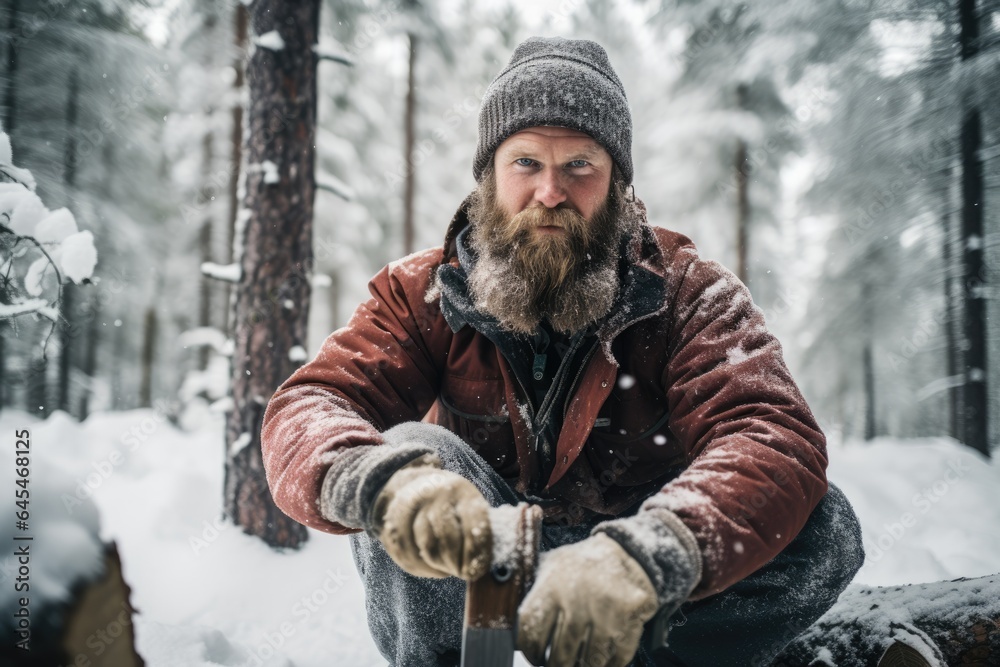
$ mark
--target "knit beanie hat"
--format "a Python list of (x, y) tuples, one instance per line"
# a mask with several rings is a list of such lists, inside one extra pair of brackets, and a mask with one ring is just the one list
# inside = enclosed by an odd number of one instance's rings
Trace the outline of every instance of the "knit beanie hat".
[(562, 126), (587, 133), (605, 148), (614, 160), (627, 186), (633, 179), (631, 152), (632, 125), (630, 112), (623, 86), (612, 67), (604, 49), (594, 41), (554, 38), (530, 37), (517, 47), (507, 65), (492, 82), (484, 94), (479, 115), (478, 142), (472, 170), (477, 181), (493, 158), (494, 151), (509, 136), (521, 130), (536, 126)]

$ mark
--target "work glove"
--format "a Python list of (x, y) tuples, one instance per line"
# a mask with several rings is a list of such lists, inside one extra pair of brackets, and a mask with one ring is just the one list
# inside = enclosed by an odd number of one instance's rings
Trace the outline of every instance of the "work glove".
[(469, 481), (460, 475), (440, 468), (439, 459), (432, 453), (415, 459), (392, 474), (375, 498), (372, 514), (372, 530), (392, 559), (404, 570), (416, 576), (440, 578), (454, 576), (467, 580), (474, 580), (485, 574), (491, 565), (493, 540), (489, 517), (490, 506), (478, 489)]
[[(642, 566), (615, 540), (603, 533), (597, 533), (579, 542), (563, 546), (542, 554), (534, 584), (520, 605), (518, 615), (517, 646), (531, 664), (552, 667), (625, 667), (634, 656), (638, 648), (645, 622), (654, 616), (659, 607), (657, 593)], [(551, 649), (549, 657), (545, 657), (547, 647)]]

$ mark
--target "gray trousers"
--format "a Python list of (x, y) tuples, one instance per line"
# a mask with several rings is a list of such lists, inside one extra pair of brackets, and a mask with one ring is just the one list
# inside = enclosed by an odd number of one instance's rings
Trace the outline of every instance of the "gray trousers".
[[(848, 500), (832, 483), (828, 492), (813, 512), (800, 534), (776, 557), (749, 576), (720, 593), (698, 601), (685, 603), (671, 618), (667, 646), (651, 655), (640, 650), (631, 667), (679, 666), (684, 667), (768, 666), (781, 649), (828, 610), (864, 562), (860, 526)], [(395, 565), (379, 541), (362, 532), (350, 536), (353, 557), (366, 589), (366, 606), (369, 627), (378, 649), (392, 667), (455, 667), (459, 665), (466, 582), (457, 578), (433, 579), (412, 576)], [(455, 438), (455, 445), (438, 452), (446, 468), (467, 478), (480, 490), (491, 505), (514, 504), (524, 500), (471, 448)], [(542, 551), (583, 540), (603, 517), (579, 526), (543, 525)]]

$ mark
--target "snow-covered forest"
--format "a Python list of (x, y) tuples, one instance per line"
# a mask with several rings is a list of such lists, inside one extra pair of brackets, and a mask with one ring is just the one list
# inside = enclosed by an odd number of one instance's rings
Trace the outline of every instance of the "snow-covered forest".
[[(15, 494), (15, 431), (30, 428), (39, 628), (45, 599), (51, 619), (74, 609), (81, 585), (118, 563), (136, 613), (126, 629), (148, 665), (383, 665), (365, 626), (363, 595), (345, 540), (284, 523), (273, 507), (247, 506), (261, 494), (259, 425), (262, 401), (368, 298), (367, 281), (384, 265), (416, 250), (440, 245), (453, 212), (476, 184), (471, 173), (481, 96), (517, 44), (532, 34), (593, 39), (604, 46), (624, 85), (634, 117), (635, 190), (654, 224), (681, 232), (745, 281), (783, 348), (788, 366), (830, 441), (830, 474), (858, 508), (870, 557), (857, 583), (888, 586), (1000, 572), (1000, 471), (989, 454), (1000, 446), (1000, 104), (1000, 3), (996, 0), (793, 1), (671, 0), (0, 0), (0, 435), (5, 441), (0, 487)], [(295, 104), (271, 104), (256, 84), (281, 75), (299, 85)], [(16, 610), (15, 566), (0, 557), (0, 603)], [(100, 663), (95, 645), (118, 651), (125, 642), (86, 641), (97, 629), (84, 631), (78, 655)], [(270, 281), (268, 257), (308, 256)], [(949, 464), (961, 459), (969, 472), (938, 489)], [(897, 535), (891, 528), (904, 512), (917, 512), (917, 526)], [(262, 342), (247, 332), (258, 321), (272, 322), (274, 337)], [(285, 7), (289, 22), (273, 26), (263, 6)]]

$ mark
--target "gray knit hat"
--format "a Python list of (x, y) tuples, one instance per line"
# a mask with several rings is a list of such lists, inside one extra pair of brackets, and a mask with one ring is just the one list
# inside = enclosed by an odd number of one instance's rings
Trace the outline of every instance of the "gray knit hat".
[(494, 151), (509, 136), (523, 129), (536, 126), (562, 126), (588, 133), (605, 148), (614, 160), (627, 184), (631, 183), (633, 176), (631, 153), (632, 123), (624, 88), (612, 67), (604, 49), (594, 41), (559, 38), (530, 37), (517, 47), (506, 67), (497, 75), (484, 94), (479, 115), (479, 136), (473, 167), (474, 177), (479, 181), (483, 171), (493, 158)]

